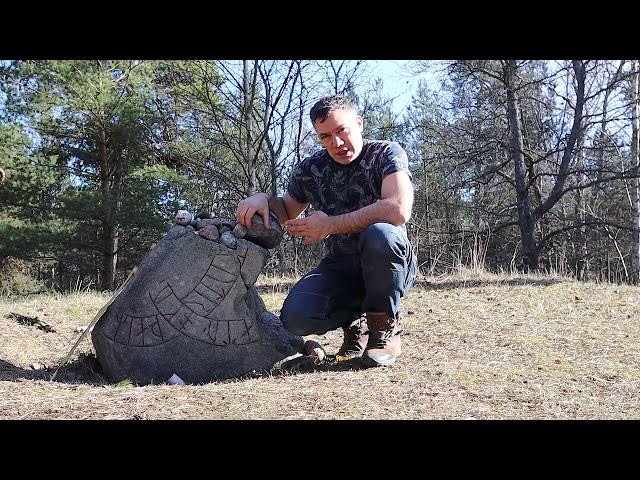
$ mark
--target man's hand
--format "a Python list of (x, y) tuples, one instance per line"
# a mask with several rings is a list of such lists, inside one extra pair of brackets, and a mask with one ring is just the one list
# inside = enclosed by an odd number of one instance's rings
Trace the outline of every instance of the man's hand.
[(332, 222), (332, 217), (321, 211), (316, 211), (304, 218), (289, 220), (285, 222), (284, 227), (291, 235), (304, 237), (303, 244), (307, 245), (317, 241), (323, 240), (329, 236), (331, 232)]
[(262, 217), (264, 226), (268, 229), (270, 228), (269, 221), (269, 211), (268, 200), (269, 198), (267, 194), (260, 192), (239, 202), (236, 212), (236, 217), (241, 224), (248, 228), (251, 228), (251, 221), (254, 214), (257, 213)]

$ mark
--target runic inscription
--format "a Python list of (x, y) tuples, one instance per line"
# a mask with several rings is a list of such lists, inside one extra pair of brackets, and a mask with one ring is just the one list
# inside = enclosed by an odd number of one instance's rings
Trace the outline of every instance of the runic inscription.
[(260, 228), (262, 220), (252, 219), (252, 228), (246, 228), (236, 222), (202, 216), (194, 217), (188, 212), (178, 212), (176, 224), (143, 259), (136, 272), (109, 305), (92, 330), (92, 341), (105, 376), (114, 381), (128, 379), (139, 384), (162, 383), (177, 375), (185, 382), (190, 383), (237, 377), (252, 371), (269, 370), (276, 362), (302, 350), (304, 340), (288, 332), (276, 316), (268, 312), (254, 285), (269, 257), (268, 248), (273, 248), (282, 238), (283, 230), (274, 217), (271, 229)]
[[(196, 340), (218, 346), (251, 344), (260, 340), (251, 319), (229, 317), (224, 315), (232, 305), (225, 305), (230, 292), (246, 293), (246, 287), (239, 276), (240, 266), (236, 260), (237, 269), (230, 269), (234, 262), (232, 256), (225, 254), (217, 254), (202, 277), (186, 294), (177, 294), (170, 281), (164, 280), (149, 290), (148, 310), (147, 315), (119, 314), (111, 329), (105, 330), (105, 336), (115, 342), (125, 345), (143, 347), (156, 346), (174, 338), (179, 335), (185, 335)], [(246, 254), (239, 259), (244, 262)]]

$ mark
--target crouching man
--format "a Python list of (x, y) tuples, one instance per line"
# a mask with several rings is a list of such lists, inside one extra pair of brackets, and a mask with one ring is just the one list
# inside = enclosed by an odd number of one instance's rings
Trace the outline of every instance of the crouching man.
[[(290, 291), (281, 310), (281, 320), (287, 329), (297, 335), (321, 334), (339, 328), (343, 329), (344, 341), (337, 355), (349, 358), (361, 356), (365, 366), (392, 365), (401, 351), (399, 312), (401, 298), (411, 288), (417, 272), (416, 259), (407, 236), (405, 224), (410, 218), (413, 201), (413, 188), (406, 152), (396, 142), (363, 139), (363, 118), (358, 115), (352, 102), (343, 96), (331, 95), (319, 100), (310, 111), (311, 121), (324, 148), (300, 162), (292, 174), (284, 197), (270, 197), (264, 193), (258, 193), (240, 202), (235, 213), (238, 221), (249, 228), (254, 213), (261, 215), (267, 228), (269, 209), (275, 214), (288, 232), (303, 239), (304, 245), (324, 240), (326, 254), (318, 266), (302, 277)], [(297, 218), (310, 204), (315, 212), (304, 218)]]

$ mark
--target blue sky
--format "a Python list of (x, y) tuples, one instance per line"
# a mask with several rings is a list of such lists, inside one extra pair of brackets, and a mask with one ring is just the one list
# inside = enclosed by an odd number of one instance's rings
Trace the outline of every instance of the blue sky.
[[(433, 73), (426, 73), (416, 74), (411, 70), (415, 68), (416, 60), (367, 60), (367, 63), (370, 68), (373, 75), (381, 77), (384, 82), (384, 94), (389, 97), (397, 97), (394, 101), (394, 109), (399, 114), (404, 113), (411, 100), (411, 97), (417, 89), (419, 80), (428, 80), (436, 89), (435, 76)], [(0, 91), (0, 110), (4, 103), (3, 95)], [(433, 62), (434, 68), (437, 62)]]
[(371, 67), (373, 74), (382, 78), (384, 82), (384, 95), (391, 97), (397, 97), (394, 101), (394, 108), (397, 113), (404, 113), (407, 107), (410, 103), (411, 97), (417, 89), (420, 80), (425, 80), (429, 82), (436, 88), (435, 77), (434, 73), (426, 73), (416, 74), (411, 70), (416, 68), (415, 61), (407, 60), (370, 60), (366, 62)]

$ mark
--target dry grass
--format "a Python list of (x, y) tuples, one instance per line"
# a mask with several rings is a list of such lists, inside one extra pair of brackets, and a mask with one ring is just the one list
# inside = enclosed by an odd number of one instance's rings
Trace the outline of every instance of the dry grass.
[[(319, 367), (296, 372), (283, 372), (197, 386), (116, 386), (101, 379), (91, 358), (92, 344), (86, 338), (75, 351), (72, 364), (62, 369), (55, 381), (48, 381), (56, 365), (62, 360), (80, 335), (76, 327), (87, 325), (108, 297), (94, 293), (67, 295), (44, 295), (22, 300), (0, 300), (0, 419), (391, 419), (640, 419), (640, 292), (637, 287), (607, 284), (581, 283), (557, 277), (464, 274), (418, 281), (403, 303), (404, 322), (403, 353), (392, 368), (359, 369), (357, 362)], [(291, 282), (265, 278), (259, 286), (268, 309), (277, 313)], [(11, 312), (42, 319), (57, 330), (49, 333), (4, 317)], [(337, 331), (325, 335), (308, 337), (322, 342), (330, 353), (338, 348), (341, 339)], [(49, 368), (35, 370), (30, 367), (34, 362)]]

